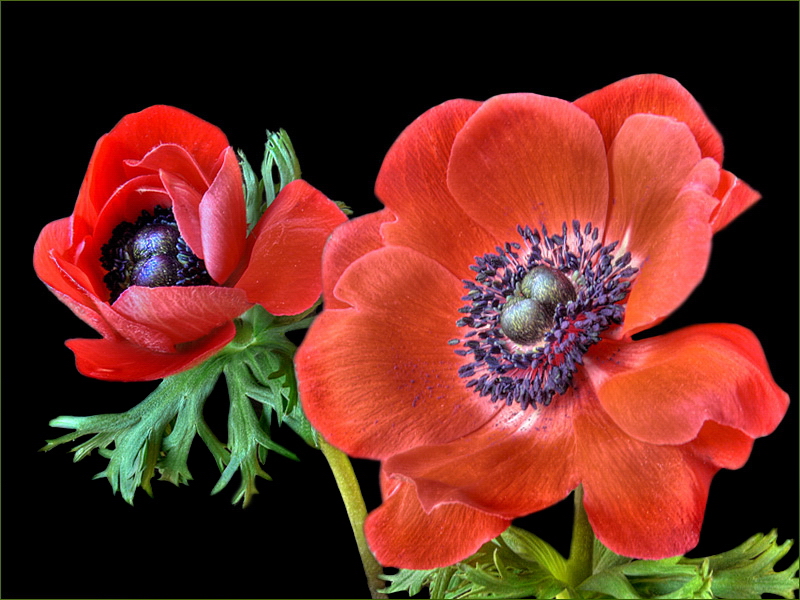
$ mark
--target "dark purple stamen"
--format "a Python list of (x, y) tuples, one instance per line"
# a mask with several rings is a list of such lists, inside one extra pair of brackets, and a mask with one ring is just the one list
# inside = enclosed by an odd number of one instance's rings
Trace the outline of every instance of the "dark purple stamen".
[(151, 287), (173, 286), (216, 285), (205, 269), (204, 262), (193, 253), (180, 234), (172, 210), (157, 205), (152, 214), (144, 210), (135, 223), (122, 222), (113, 230), (111, 240), (101, 248), (101, 265), (108, 272), (103, 279), (110, 293), (110, 302), (114, 302), (122, 292), (132, 285)]
[[(520, 243), (508, 243), (478, 258), (471, 268), (476, 274), (474, 280), (463, 280), (467, 293), (462, 299), (469, 302), (459, 310), (465, 315), (456, 324), (469, 329), (460, 340), (450, 340), (451, 345), (462, 344), (455, 352), (473, 360), (459, 368), (459, 375), (481, 396), (489, 396), (492, 402), (500, 400), (510, 405), (517, 401), (523, 408), (549, 405), (554, 397), (567, 391), (586, 351), (601, 340), (600, 332), (623, 322), (624, 302), (637, 269), (630, 266), (631, 253), (615, 257), (616, 241), (605, 246), (598, 242), (599, 230), (588, 222), (582, 230), (579, 221), (573, 221), (570, 241), (566, 222), (560, 235), (548, 235), (544, 226), (541, 233), (528, 227), (517, 227), (526, 247), (524, 252)], [(506, 304), (523, 303), (530, 294), (519, 292), (526, 275), (538, 267), (557, 275), (551, 279), (571, 280), (575, 293), (563, 287), (557, 303), (546, 304), (545, 317), (535, 316), (552, 327), (544, 334), (534, 326), (535, 334), (512, 335), (517, 341), (511, 340), (500, 321)]]

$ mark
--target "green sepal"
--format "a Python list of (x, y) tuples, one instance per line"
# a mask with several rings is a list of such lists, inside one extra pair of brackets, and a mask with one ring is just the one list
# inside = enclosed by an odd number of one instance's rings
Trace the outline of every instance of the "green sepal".
[[(281, 129), (278, 133), (268, 131), (264, 159), (262, 163), (261, 172), (264, 183), (266, 199), (266, 208), (273, 202), (279, 191), (289, 183), (301, 177), (300, 165), (290, 139), (285, 130)], [(275, 171), (276, 171), (279, 179), (275, 182)]]
[(240, 166), (242, 170), (246, 212), (247, 232), (249, 234), (255, 226), (266, 208), (264, 200), (264, 182), (257, 177), (252, 167), (243, 152), (239, 149), (238, 153)]
[(243, 183), (246, 211), (247, 230), (249, 234), (258, 222), (264, 212), (272, 203), (281, 189), (291, 182), (301, 177), (300, 165), (288, 135), (282, 128), (278, 133), (267, 131), (267, 141), (265, 145), (265, 152), (261, 167), (261, 179), (257, 176), (242, 150), (238, 151), (239, 161), (243, 177)]

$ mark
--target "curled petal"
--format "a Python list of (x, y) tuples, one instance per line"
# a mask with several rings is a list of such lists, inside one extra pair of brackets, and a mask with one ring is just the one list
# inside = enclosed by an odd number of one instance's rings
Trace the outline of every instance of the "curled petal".
[(748, 208), (761, 198), (760, 194), (734, 175), (723, 169), (720, 173), (720, 183), (713, 195), (721, 201), (713, 214), (711, 223), (714, 232), (721, 230)]
[(193, 187), (185, 180), (177, 174), (163, 171), (159, 175), (163, 186), (170, 198), (174, 216), (182, 237), (194, 254), (202, 260), (205, 256), (200, 211), (200, 204), (203, 198), (202, 192)]
[(710, 157), (720, 164), (723, 160), (723, 147), (722, 138), (708, 119), (701, 107), (691, 94), (676, 80), (659, 74), (644, 74), (626, 78), (579, 98), (573, 103), (592, 116), (599, 126), (605, 141), (606, 149), (610, 147), (624, 121), (633, 114), (643, 113), (673, 117), (678, 120), (687, 124), (699, 146), (703, 157)]
[(151, 173), (145, 169), (138, 170), (126, 164), (125, 160), (137, 160), (146, 155), (150, 150), (163, 144), (177, 144), (193, 157), (202, 172), (212, 173), (219, 155), (229, 144), (225, 135), (219, 128), (183, 110), (170, 106), (158, 105), (126, 116), (107, 134), (100, 138), (96, 146), (80, 191), (76, 213), (91, 223), (103, 205), (119, 185), (135, 175)]
[(225, 284), (242, 259), (245, 250), (247, 229), (245, 205), (241, 171), (235, 152), (229, 147), (224, 150), (221, 166), (209, 188), (204, 194), (199, 206), (199, 217), (201, 230), (203, 258), (207, 270), (212, 279), (218, 283)]
[(182, 346), (177, 352), (167, 353), (154, 352), (120, 339), (69, 339), (66, 344), (75, 354), (77, 368), (83, 375), (100, 379), (114, 381), (146, 381), (160, 379), (198, 365), (214, 355), (232, 340), (236, 332), (233, 322), (229, 322), (202, 339)]
[(717, 203), (711, 195), (718, 182), (718, 165), (711, 159), (702, 160), (694, 138), (686, 125), (670, 118), (651, 115), (634, 115), (627, 120), (621, 128), (611, 148), (610, 159), (612, 182), (611, 192), (613, 200), (605, 233), (606, 243), (620, 241), (620, 252), (629, 251), (632, 255), (632, 262), (639, 270), (628, 298), (623, 333), (631, 334), (653, 325), (663, 319), (681, 304), (701, 280), (705, 272), (710, 252), (712, 233), (709, 223), (711, 212)]
[(740, 430), (752, 438), (764, 436), (772, 432), (784, 416), (788, 405), (788, 396), (774, 382), (759, 342), (749, 330), (736, 325), (715, 324), (689, 327), (662, 336), (631, 342), (614, 344), (607, 361), (587, 360), (587, 368), (591, 370), (598, 398), (604, 409), (619, 427), (634, 438), (654, 444), (683, 444), (695, 439), (707, 420)]
[(319, 297), (322, 290), (322, 277), (320, 261), (323, 247), (336, 226), (346, 221), (346, 217), (337, 206), (320, 192), (301, 179), (285, 186), (264, 214), (250, 236), (254, 241), (249, 265), (235, 285), (246, 292), (251, 302), (260, 304), (272, 314), (281, 315), (298, 314), (311, 307)]
[(350, 220), (334, 230), (324, 248), (322, 268), (322, 282), (323, 296), (326, 308), (343, 308), (350, 306), (336, 297), (334, 293), (335, 286), (345, 269), (363, 255), (384, 246), (384, 240), (381, 234), (381, 227), (384, 223), (393, 221), (396, 217), (390, 211), (385, 209), (374, 213), (370, 213)]
[(386, 480), (384, 475), (385, 500), (383, 504), (369, 515), (365, 523), (365, 531), (370, 548), (378, 561), (385, 566), (412, 569), (430, 569), (448, 566), (474, 553), (486, 542), (500, 535), (510, 524), (509, 520), (482, 512), (461, 504), (446, 504), (426, 512), (417, 500), (413, 484), (399, 479)]
[(131, 321), (147, 324), (147, 328), (154, 329), (168, 337), (171, 344), (176, 345), (198, 339), (240, 315), (252, 306), (243, 291), (238, 289), (213, 286), (191, 286), (183, 287), (173, 286), (152, 288), (137, 286), (132, 286), (124, 292), (113, 305), (113, 311)]
[(37, 276), (51, 288), (71, 297), (77, 302), (84, 303), (83, 295), (75, 289), (74, 279), (66, 276), (63, 268), (58, 265), (65, 253), (69, 253), (72, 234), (72, 217), (54, 221), (46, 225), (40, 233), (34, 246), (33, 263)]
[(126, 160), (125, 164), (135, 169), (144, 169), (156, 173), (163, 171), (174, 173), (180, 173), (189, 185), (198, 190), (206, 190), (211, 184), (201, 170), (195, 159), (181, 146), (177, 144), (166, 144), (157, 145), (152, 149), (140, 160)]

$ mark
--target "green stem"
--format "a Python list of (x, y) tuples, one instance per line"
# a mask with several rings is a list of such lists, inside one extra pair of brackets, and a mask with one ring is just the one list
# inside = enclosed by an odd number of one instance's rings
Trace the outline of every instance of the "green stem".
[(342, 497), (354, 534), (372, 598), (388, 598), (385, 594), (378, 592), (385, 584), (379, 577), (382, 572), (382, 568), (371, 553), (367, 544), (364, 529), (364, 524), (367, 514), (366, 507), (351, 463), (346, 454), (335, 448), (320, 438), (320, 447), (330, 466)]
[(593, 553), (595, 537), (584, 508), (583, 501), (583, 489), (580, 485), (575, 491), (574, 498), (574, 514), (573, 531), (569, 558), (567, 562), (567, 584), (573, 590), (592, 575), (593, 563)]

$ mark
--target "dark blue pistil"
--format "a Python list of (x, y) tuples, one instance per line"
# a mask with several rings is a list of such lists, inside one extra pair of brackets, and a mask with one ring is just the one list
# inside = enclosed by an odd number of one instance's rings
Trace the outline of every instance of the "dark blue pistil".
[(114, 302), (122, 292), (132, 285), (151, 287), (174, 286), (215, 285), (206, 270), (204, 262), (193, 253), (181, 236), (171, 209), (156, 206), (152, 214), (144, 210), (135, 223), (122, 222), (114, 229), (111, 239), (101, 250), (101, 264), (107, 272), (103, 279), (110, 293), (110, 302)]
[(468, 329), (462, 339), (450, 341), (461, 346), (455, 353), (473, 359), (459, 369), (459, 375), (481, 396), (489, 396), (492, 402), (518, 403), (523, 407), (550, 404), (554, 396), (567, 392), (586, 351), (601, 340), (601, 332), (623, 322), (624, 302), (637, 269), (630, 266), (630, 253), (615, 257), (616, 242), (606, 245), (598, 243), (599, 230), (588, 223), (584, 229), (574, 220), (570, 239), (566, 223), (560, 235), (517, 227), (525, 248), (519, 243), (510, 243), (480, 257), (471, 268), (476, 274), (474, 280), (464, 280), (467, 304), (460, 310), (464, 315), (456, 324)]

